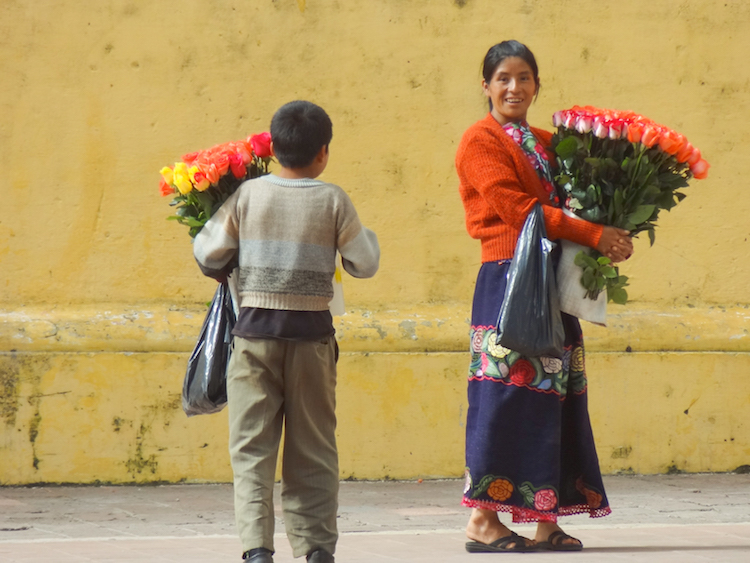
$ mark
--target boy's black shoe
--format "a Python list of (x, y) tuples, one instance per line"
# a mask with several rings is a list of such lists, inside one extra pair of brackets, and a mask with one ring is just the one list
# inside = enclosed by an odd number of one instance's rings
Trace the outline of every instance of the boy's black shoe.
[(308, 554), (306, 559), (308, 563), (335, 563), (334, 556), (325, 550), (323, 549), (317, 549)]
[(273, 552), (265, 548), (257, 548), (244, 552), (242, 558), (244, 562), (251, 563), (273, 563), (273, 559), (272, 556)]

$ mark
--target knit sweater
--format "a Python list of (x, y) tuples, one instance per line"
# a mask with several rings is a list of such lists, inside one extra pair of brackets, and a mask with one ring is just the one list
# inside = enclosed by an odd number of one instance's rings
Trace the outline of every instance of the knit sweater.
[[(464, 205), (467, 231), (472, 237), (481, 240), (482, 262), (497, 261), (512, 258), (520, 231), (528, 214), (537, 201), (542, 203), (548, 239), (564, 238), (589, 247), (595, 247), (603, 230), (602, 226), (566, 215), (563, 210), (552, 205), (535, 169), (524, 152), (495, 119), (489, 114), (473, 125), (463, 135), (456, 154), (456, 166), (460, 182), (459, 191)], [(531, 131), (547, 149), (551, 141), (551, 133), (532, 127)]]
[(335, 256), (337, 251), (341, 254), (343, 268), (354, 277), (364, 278), (373, 276), (378, 269), (380, 252), (376, 235), (361, 225), (356, 211), (348, 195), (338, 186), (311, 179), (291, 180), (269, 175), (244, 182), (207, 223), (194, 240), (194, 255), (204, 274), (216, 277), (236, 258), (239, 262), (238, 292), (241, 298), (241, 306), (280, 310), (319, 311), (326, 310), (333, 295), (332, 281), (335, 270)]

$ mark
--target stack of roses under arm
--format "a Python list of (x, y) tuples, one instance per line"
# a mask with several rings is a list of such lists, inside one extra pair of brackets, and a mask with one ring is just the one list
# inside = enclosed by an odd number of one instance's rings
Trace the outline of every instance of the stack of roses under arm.
[(170, 204), (176, 208), (176, 214), (167, 218), (188, 226), (190, 236), (194, 237), (221, 205), (245, 180), (268, 174), (268, 165), (271, 159), (271, 138), (269, 133), (266, 132), (251, 136), (244, 140), (224, 143), (202, 151), (186, 154), (171, 167), (165, 167), (161, 169), (160, 189), (163, 196), (176, 195)]
[(601, 109), (590, 106), (574, 106), (573, 108), (556, 112), (553, 116), (554, 127), (563, 127), (576, 130), (582, 134), (591, 132), (597, 137), (603, 139), (608, 138), (613, 140), (625, 138), (632, 143), (640, 143), (649, 148), (657, 146), (666, 153), (675, 157), (678, 163), (688, 163), (693, 178), (702, 179), (707, 177), (709, 165), (701, 156), (701, 152), (689, 142), (685, 136), (634, 112)]
[[(670, 210), (686, 196), (680, 189), (688, 186), (689, 180), (707, 178), (709, 165), (698, 150), (681, 134), (633, 112), (575, 106), (570, 109), (558, 111), (553, 116), (553, 123), (558, 129), (551, 141), (557, 157), (558, 171), (555, 181), (565, 196), (565, 208), (583, 219), (628, 230), (633, 235), (646, 231), (653, 245), (657, 218), (661, 210)], [(594, 300), (606, 289), (609, 299), (621, 303), (627, 302), (627, 280), (609, 260), (596, 251), (582, 248), (575, 256), (575, 265), (579, 267), (580, 284), (585, 288), (587, 298)], [(563, 244), (563, 255), (569, 255), (572, 244)], [(578, 310), (562, 309), (581, 318)]]

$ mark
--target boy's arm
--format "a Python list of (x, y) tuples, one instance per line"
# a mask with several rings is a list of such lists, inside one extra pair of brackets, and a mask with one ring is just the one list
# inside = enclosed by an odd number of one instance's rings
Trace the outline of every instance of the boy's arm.
[(338, 235), (337, 246), (342, 258), (342, 267), (351, 275), (358, 278), (368, 278), (374, 276), (379, 267), (380, 249), (376, 234), (366, 227), (362, 226), (355, 209), (349, 198), (345, 194), (344, 203), (338, 219)]
[(217, 212), (205, 225), (195, 238), (193, 249), (195, 258), (203, 274), (223, 282), (238, 264), (236, 257), (239, 244), (239, 233), (236, 206), (238, 191), (227, 200)]

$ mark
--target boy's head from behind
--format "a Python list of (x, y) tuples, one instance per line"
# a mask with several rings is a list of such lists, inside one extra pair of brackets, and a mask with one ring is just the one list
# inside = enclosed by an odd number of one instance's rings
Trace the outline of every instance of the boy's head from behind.
[(303, 168), (311, 164), (322, 148), (328, 146), (332, 138), (332, 123), (326, 112), (320, 107), (308, 101), (293, 101), (282, 106), (274, 115), (271, 122), (270, 131), (273, 144), (274, 155), (283, 167), (292, 169)]

